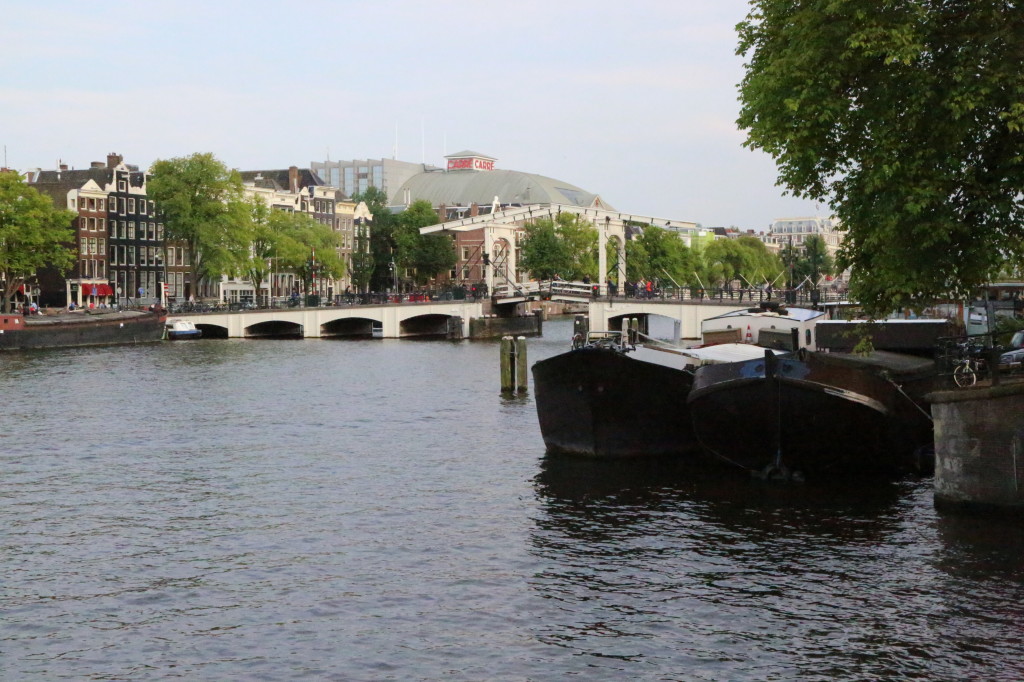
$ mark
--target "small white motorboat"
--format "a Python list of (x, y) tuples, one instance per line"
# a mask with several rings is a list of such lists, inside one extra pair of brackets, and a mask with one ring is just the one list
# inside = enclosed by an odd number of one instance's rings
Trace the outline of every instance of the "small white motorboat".
[(180, 340), (199, 339), (202, 335), (202, 331), (198, 329), (191, 321), (183, 319), (169, 319), (166, 324), (167, 334), (168, 339), (173, 340)]

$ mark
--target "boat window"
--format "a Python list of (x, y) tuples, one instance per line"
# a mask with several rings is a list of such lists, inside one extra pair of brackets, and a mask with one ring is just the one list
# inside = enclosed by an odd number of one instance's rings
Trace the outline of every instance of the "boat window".
[(808, 329), (805, 330), (805, 336), (806, 340), (805, 345), (810, 346), (812, 345), (812, 330), (808, 328)]

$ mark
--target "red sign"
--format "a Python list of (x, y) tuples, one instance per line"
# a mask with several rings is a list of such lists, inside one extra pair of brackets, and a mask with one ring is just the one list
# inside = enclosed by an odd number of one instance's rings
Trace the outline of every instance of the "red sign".
[(494, 170), (494, 161), (478, 158), (455, 158), (448, 160), (448, 170), (469, 170), (467, 169), (489, 171)]

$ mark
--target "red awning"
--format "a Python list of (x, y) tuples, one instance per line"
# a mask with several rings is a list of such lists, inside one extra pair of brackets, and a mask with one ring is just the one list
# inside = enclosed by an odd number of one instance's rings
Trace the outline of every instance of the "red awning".
[(101, 283), (94, 284), (84, 283), (81, 286), (83, 296), (90, 296), (94, 295), (99, 296), (109, 296), (113, 295), (113, 291), (110, 285)]

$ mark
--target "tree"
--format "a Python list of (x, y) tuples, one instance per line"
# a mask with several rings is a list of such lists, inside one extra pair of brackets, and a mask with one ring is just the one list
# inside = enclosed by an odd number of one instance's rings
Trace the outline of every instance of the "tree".
[(801, 278), (809, 277), (816, 286), (822, 277), (834, 274), (834, 261), (828, 252), (826, 243), (820, 235), (811, 235), (804, 240), (802, 257), (798, 263), (798, 273)]
[(370, 253), (372, 257), (372, 268), (360, 261), (359, 274), (370, 271), (369, 284), (373, 289), (382, 291), (392, 287), (393, 279), (391, 264), (398, 247), (395, 234), (398, 226), (398, 219), (389, 209), (387, 193), (376, 187), (370, 186), (363, 192), (354, 194), (352, 200), (357, 203), (364, 202), (373, 216), (370, 238)]
[(193, 290), (197, 292), (199, 282), (243, 270), (249, 257), (251, 209), (242, 199), (242, 181), (237, 171), (230, 170), (210, 153), (197, 153), (190, 156), (156, 161), (151, 168), (147, 192), (156, 202), (164, 217), (165, 235), (169, 242), (177, 241), (186, 244), (191, 257), (191, 279)]
[(345, 264), (338, 251), (341, 241), (341, 236), (329, 227), (318, 222), (308, 214), (282, 211), (272, 211), (269, 224), (274, 237), (281, 266), (296, 273), (302, 279), (304, 293), (309, 294), (314, 281), (320, 279), (337, 279), (345, 274)]
[(250, 257), (245, 267), (246, 279), (252, 284), (257, 300), (263, 282), (267, 280), (273, 269), (273, 259), (278, 249), (277, 233), (270, 227), (270, 220), (272, 211), (261, 197), (257, 196), (248, 201), (251, 240)]
[(397, 216), (399, 226), (396, 236), (398, 245), (396, 261), (400, 267), (414, 270), (417, 285), (423, 285), (443, 272), (451, 270), (456, 262), (456, 256), (452, 241), (449, 237), (441, 234), (420, 235), (420, 228), (438, 224), (438, 215), (428, 200), (416, 200)]
[(640, 280), (666, 280), (681, 286), (691, 283), (696, 279), (697, 262), (692, 251), (685, 244), (677, 233), (654, 226), (646, 226), (640, 235), (627, 242), (626, 251), (627, 278), (632, 282)]
[(570, 212), (556, 214), (555, 219), (547, 218), (539, 219), (526, 225), (518, 264), (519, 268), (529, 272), (538, 279), (550, 279), (556, 276), (573, 281), (598, 281), (598, 232), (589, 219)]
[(51, 266), (65, 272), (75, 261), (75, 252), (69, 245), (74, 239), (74, 230), (70, 227), (77, 214), (70, 211), (56, 209), (50, 199), (26, 184), (18, 173), (11, 171), (0, 171), (0, 279), (2, 283), (2, 313), (13, 311), (13, 301), (20, 287), (42, 267)]
[(566, 272), (562, 273), (567, 279), (575, 281), (599, 281), (598, 264), (598, 250), (599, 236), (597, 230), (589, 219), (574, 213), (564, 212), (557, 214), (555, 220), (560, 240), (564, 243), (569, 255), (570, 264)]
[(751, 12), (739, 26), (738, 52), (749, 60), (740, 89), (742, 106), (738, 123), (748, 131), (747, 146), (767, 151), (778, 163), (780, 184), (796, 196), (829, 203), (846, 233), (838, 267), (852, 267), (851, 294), (873, 314), (901, 307), (919, 308), (949, 295), (962, 297), (997, 273), (1007, 260), (1016, 264), (1024, 260), (1024, 153), (1024, 73), (1021, 69), (1024, 18), (1015, 0), (976, 0), (970, 4), (932, 0), (893, 0), (884, 4), (860, 0), (753, 0)]
[(524, 226), (524, 237), (521, 242), (521, 255), (518, 262), (519, 267), (538, 279), (545, 280), (563, 276), (563, 273), (568, 273), (572, 266), (572, 258), (567, 244), (560, 238), (554, 220), (544, 217)]

